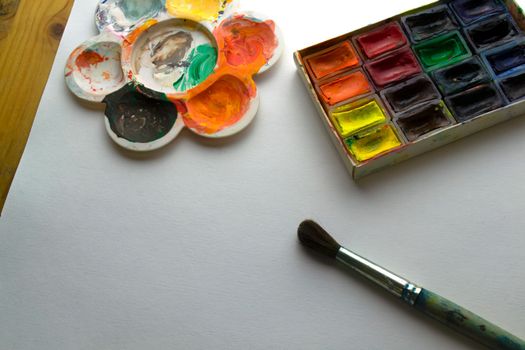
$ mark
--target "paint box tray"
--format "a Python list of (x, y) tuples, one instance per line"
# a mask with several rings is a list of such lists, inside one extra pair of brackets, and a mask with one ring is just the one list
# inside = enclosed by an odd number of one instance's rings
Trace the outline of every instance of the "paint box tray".
[(434, 2), (316, 45), (294, 52), (294, 58), (300, 75), (333, 141), (352, 177), (356, 180), (388, 166), (394, 165), (525, 113), (525, 18), (517, 0), (452, 0)]

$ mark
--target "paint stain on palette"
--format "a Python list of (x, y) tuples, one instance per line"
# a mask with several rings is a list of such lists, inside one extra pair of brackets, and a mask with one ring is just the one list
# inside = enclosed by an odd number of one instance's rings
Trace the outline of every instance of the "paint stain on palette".
[(212, 138), (228, 137), (245, 129), (254, 118), (259, 105), (259, 95), (253, 77), (272, 67), (281, 55), (283, 44), (279, 30), (273, 21), (257, 14), (233, 12), (235, 0), (102, 0), (97, 7), (96, 20), (100, 34), (81, 45), (70, 55), (65, 72), (67, 85), (76, 96), (87, 101), (106, 104), (106, 129), (113, 140), (122, 147), (135, 151), (147, 151), (157, 149), (171, 142), (185, 127), (200, 135)]
[(295, 57), (299, 71), (332, 137), (353, 177), (357, 179), (385, 167), (418, 155), (525, 112), (525, 16), (515, 0), (449, 0), (437, 2), (296, 52)]

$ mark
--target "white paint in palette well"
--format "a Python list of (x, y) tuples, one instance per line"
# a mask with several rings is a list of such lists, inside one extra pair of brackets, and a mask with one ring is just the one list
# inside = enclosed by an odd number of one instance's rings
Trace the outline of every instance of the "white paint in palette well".
[[(185, 92), (180, 90), (175, 89), (173, 85), (184, 73), (184, 67), (187, 63), (188, 58), (192, 51), (199, 46), (206, 44), (217, 47), (215, 40), (210, 31), (203, 26), (193, 21), (173, 19), (155, 25), (144, 32), (137, 40), (133, 47), (132, 60), (132, 69), (137, 80), (146, 87), (152, 90), (164, 93), (174, 93)], [(187, 33), (191, 38), (191, 45), (186, 49), (183, 58), (174, 64), (176, 66), (157, 65), (153, 62), (155, 53), (155, 48), (160, 42), (180, 33)], [(162, 55), (169, 55), (174, 53), (167, 51), (177, 49), (171, 44), (162, 49)], [(178, 44), (174, 40), (174, 45)]]

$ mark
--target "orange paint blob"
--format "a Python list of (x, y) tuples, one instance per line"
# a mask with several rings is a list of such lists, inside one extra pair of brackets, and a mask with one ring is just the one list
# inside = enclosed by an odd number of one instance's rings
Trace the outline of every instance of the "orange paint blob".
[(126, 37), (124, 43), (123, 41), (123, 46), (128, 46), (136, 42), (136, 41), (140, 36), (140, 35), (154, 25), (158, 23), (158, 21), (154, 19), (149, 19), (142, 24), (132, 32)]
[(76, 66), (80, 69), (88, 69), (92, 66), (96, 65), (105, 61), (106, 59), (98, 53), (96, 51), (90, 50), (89, 49), (84, 51), (77, 57), (75, 62)]
[(228, 64), (236, 67), (245, 66), (248, 71), (255, 74), (262, 67), (272, 58), (275, 51), (279, 44), (277, 36), (275, 34), (275, 22), (268, 20), (263, 22), (241, 15), (236, 15), (225, 20), (215, 29), (214, 34), (217, 40), (222, 59)]
[(237, 78), (231, 75), (224, 75), (202, 92), (187, 101), (186, 106), (188, 112), (184, 117), (185, 124), (189, 127), (200, 133), (209, 134), (214, 134), (238, 122), (245, 114), (248, 110), (253, 93), (247, 85)]
[(356, 67), (359, 65), (359, 59), (355, 50), (349, 41), (345, 41), (323, 52), (318, 53), (305, 59), (307, 66), (313, 75), (315, 79), (320, 79), (334, 73), (340, 72), (345, 69)]
[(359, 70), (352, 73), (320, 86), (320, 91), (324, 102), (332, 106), (338, 103), (355, 97), (369, 93), (372, 91), (371, 85), (362, 71)]

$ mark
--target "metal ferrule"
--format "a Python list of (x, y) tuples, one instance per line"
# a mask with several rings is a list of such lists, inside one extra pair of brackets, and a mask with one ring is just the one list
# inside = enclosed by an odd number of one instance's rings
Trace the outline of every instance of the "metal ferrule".
[(421, 288), (411, 283), (405, 279), (385, 269), (362, 257), (350, 251), (343, 247), (341, 247), (336, 256), (337, 260), (347, 265), (368, 279), (382, 287), (394, 295), (402, 299), (410, 305), (414, 305), (415, 302), (421, 291)]

